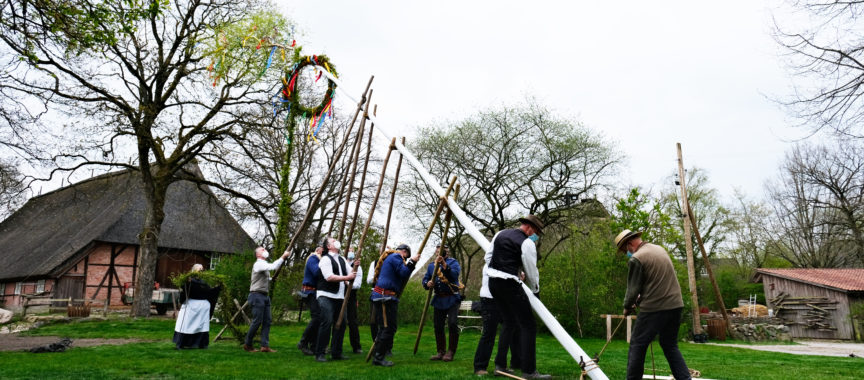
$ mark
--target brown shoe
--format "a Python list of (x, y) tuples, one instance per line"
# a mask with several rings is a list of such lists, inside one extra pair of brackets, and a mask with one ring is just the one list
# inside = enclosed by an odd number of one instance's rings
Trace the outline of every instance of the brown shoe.
[(435, 361), (440, 360), (444, 357), (444, 353), (442, 352), (438, 352), (437, 354), (430, 357), (430, 360)]
[(445, 362), (449, 362), (452, 361), (455, 353), (452, 351), (448, 351), (442, 358), (441, 360)]
[(488, 375), (488, 372), (485, 370), (478, 370), (473, 373), (477, 376), (483, 376)]
[(269, 352), (274, 353), (278, 351), (276, 350), (274, 350), (268, 347), (261, 347), (260, 352)]
[(243, 347), (244, 350), (248, 352), (257, 352), (259, 351), (252, 346), (244, 344)]

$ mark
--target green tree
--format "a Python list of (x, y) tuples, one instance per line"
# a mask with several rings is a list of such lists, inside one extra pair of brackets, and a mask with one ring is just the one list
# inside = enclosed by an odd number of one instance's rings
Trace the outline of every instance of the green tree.
[(255, 0), (183, 0), (169, 3), (163, 0), (106, 2), (85, 0), (68, 1), (8, 1), (0, 4), (0, 39), (10, 54), (4, 54), (0, 61), (7, 73), (0, 83), (3, 92), (42, 106), (47, 111), (35, 119), (38, 125), (62, 124), (61, 139), (41, 143), (54, 148), (52, 160), (63, 170), (73, 171), (87, 165), (131, 168), (142, 173), (146, 210), (139, 239), (141, 247), (138, 264), (135, 299), (131, 314), (148, 317), (166, 194), (172, 182), (183, 179), (196, 180), (201, 177), (189, 169), (200, 153), (217, 147), (225, 139), (244, 139), (245, 116), (266, 105), (281, 83), (279, 76), (291, 62), (278, 57), (272, 60), (273, 68), (265, 72), (269, 45), (288, 41), (289, 22), (280, 15), (270, 11), (272, 3)]
[[(528, 213), (535, 214), (547, 224), (547, 234), (541, 242), (540, 256), (553, 251), (571, 234), (566, 224), (573, 201), (588, 198), (609, 187), (614, 169), (622, 159), (611, 141), (574, 120), (557, 115), (550, 109), (532, 100), (521, 104), (492, 107), (460, 120), (420, 128), (417, 140), (410, 144), (412, 150), (435, 178), (450, 178), (455, 175), (461, 184), (459, 200), (468, 216), (478, 223), (489, 236), (502, 229), (512, 227), (518, 217)], [(421, 221), (426, 221), (437, 205), (438, 198), (422, 181), (407, 179), (401, 187), (404, 211)], [(463, 265), (465, 279), (469, 274), (471, 257), (481, 252), (472, 245), (461, 246), (462, 227), (455, 223), (451, 251)], [(415, 225), (417, 229), (426, 229), (421, 225)]]

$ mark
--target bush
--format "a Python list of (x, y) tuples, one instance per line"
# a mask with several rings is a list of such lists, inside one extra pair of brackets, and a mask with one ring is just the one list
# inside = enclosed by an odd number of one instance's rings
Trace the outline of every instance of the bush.
[(595, 223), (588, 233), (575, 233), (568, 246), (547, 258), (541, 269), (541, 300), (567, 331), (577, 331), (580, 336), (605, 337), (605, 320), (600, 318), (600, 314), (619, 314), (622, 310), (622, 303), (626, 289), (627, 263), (626, 257), (618, 253), (611, 240), (611, 231), (607, 223)]

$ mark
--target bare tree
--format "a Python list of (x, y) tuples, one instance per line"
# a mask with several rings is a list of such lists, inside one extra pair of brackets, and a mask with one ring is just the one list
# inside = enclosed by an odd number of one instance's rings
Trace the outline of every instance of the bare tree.
[(864, 151), (858, 142), (838, 138), (836, 146), (808, 144), (799, 144), (788, 153), (782, 166), (779, 182), (770, 187), (769, 193), (772, 197), (779, 221), (785, 226), (805, 235), (800, 239), (807, 239), (792, 247), (790, 242), (786, 244), (786, 258), (796, 266), (819, 267), (839, 267), (855, 263), (864, 264)]
[[(802, 0), (791, 2), (792, 10), (789, 20), (775, 20), (775, 39), (786, 52), (786, 62), (793, 79), (794, 93), (789, 99), (781, 101), (801, 120), (801, 124), (815, 133), (825, 129), (836, 134), (860, 138), (864, 136), (861, 126), (864, 121), (864, 42), (864, 17), (864, 1)], [(801, 28), (791, 21), (801, 15), (811, 22), (810, 26)], [(792, 26), (783, 26), (787, 23)]]
[(774, 238), (769, 230), (770, 220), (773, 215), (771, 208), (765, 203), (751, 200), (741, 191), (736, 190), (735, 195), (736, 204), (730, 210), (730, 224), (728, 229), (731, 246), (727, 252), (735, 261), (739, 269), (739, 273), (743, 276), (749, 275), (754, 268), (763, 268), (771, 256), (773, 246), (768, 242)]
[(36, 119), (43, 126), (59, 124), (65, 129), (60, 137), (76, 136), (53, 141), (53, 161), (63, 170), (72, 171), (87, 165), (140, 169), (146, 203), (144, 222), (139, 238), (141, 249), (132, 315), (148, 317), (166, 194), (168, 186), (182, 177), (190, 178), (182, 171), (201, 153), (213, 149), (229, 136), (238, 140), (243, 138), (245, 117), (268, 103), (279, 86), (281, 71), (289, 62), (274, 59), (275, 68), (264, 72), (266, 59), (254, 47), (244, 48), (248, 35), (255, 41), (286, 41), (288, 22), (278, 14), (268, 13), (268, 2), (255, 0), (107, 2), (86, 0), (37, 2), (11, 0), (3, 2), (0, 11), (0, 39), (11, 53), (0, 58), (7, 73), (0, 86), (25, 104), (36, 103), (47, 112)]
[(775, 215), (772, 230), (782, 232), (778, 238), (771, 240), (782, 257), (798, 267), (830, 268), (847, 266), (856, 262), (861, 263), (862, 242), (860, 238), (864, 208), (864, 183), (862, 179), (862, 161), (860, 146), (842, 143), (834, 148), (815, 145), (800, 144), (787, 154), (778, 179), (767, 185)]
[[(621, 156), (612, 148), (613, 144), (576, 121), (555, 115), (552, 111), (531, 99), (522, 105), (507, 105), (482, 111), (459, 121), (421, 128), (418, 134), (420, 138), (411, 144), (412, 149), (435, 177), (443, 180), (456, 175), (461, 185), (459, 200), (468, 216), (481, 225), (489, 236), (502, 229), (512, 227), (518, 217), (529, 213), (537, 215), (547, 224), (548, 229), (560, 232), (544, 239), (542, 252), (550, 252), (569, 236), (570, 228), (562, 226), (570, 216), (567, 211), (573, 201), (595, 195), (597, 191), (607, 187), (614, 167), (620, 163)], [(403, 188), (403, 208), (417, 220), (426, 221), (437, 203), (437, 198), (423, 182), (408, 180)], [(450, 251), (463, 263), (465, 279), (469, 274), (471, 258), (481, 251), (477, 248), (463, 247), (459, 244), (464, 229), (456, 225)]]

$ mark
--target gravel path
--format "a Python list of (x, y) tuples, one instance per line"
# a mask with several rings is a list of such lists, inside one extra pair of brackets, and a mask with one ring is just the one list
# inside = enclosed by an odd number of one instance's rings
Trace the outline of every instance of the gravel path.
[[(3, 334), (0, 338), (0, 351), (12, 351), (27, 350), (37, 347), (59, 342), (63, 338), (54, 336), (21, 336), (17, 334)], [(119, 345), (138, 342), (142, 342), (144, 340), (136, 339), (95, 339), (91, 338), (87, 339), (73, 339), (72, 347), (84, 347), (102, 345)]]
[(852, 354), (858, 357), (864, 358), (864, 343), (846, 343), (832, 342), (810, 341), (798, 341), (796, 345), (746, 345), (713, 343), (707, 343), (714, 345), (741, 348), (764, 351), (806, 355), (847, 357)]

